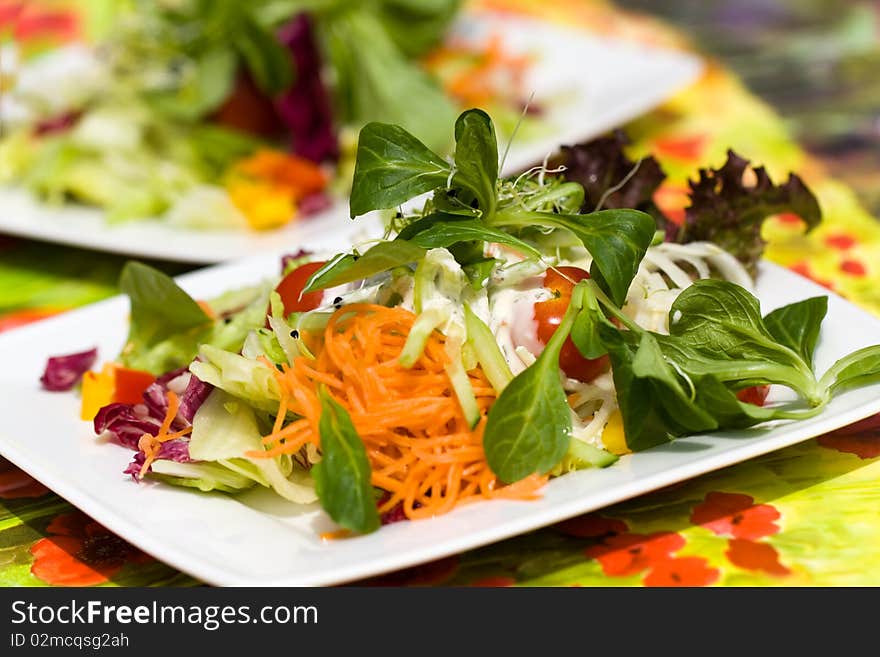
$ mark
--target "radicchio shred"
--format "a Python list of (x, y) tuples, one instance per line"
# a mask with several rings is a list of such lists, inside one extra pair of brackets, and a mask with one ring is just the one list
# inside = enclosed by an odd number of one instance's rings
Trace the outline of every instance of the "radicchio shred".
[(46, 390), (53, 391), (67, 391), (72, 389), (81, 378), (85, 372), (91, 368), (97, 357), (97, 347), (87, 351), (60, 356), (50, 357), (47, 362), (45, 370), (40, 379), (41, 383)]
[[(167, 393), (170, 389), (179, 396), (180, 404), (176, 418), (172, 423), (172, 430), (180, 430), (190, 425), (197, 410), (213, 390), (213, 386), (203, 382), (193, 375), (185, 367), (162, 375), (143, 392), (144, 403), (138, 404), (113, 403), (100, 409), (94, 420), (94, 429), (97, 434), (107, 433), (112, 440), (137, 452), (125, 472), (138, 479), (146, 455), (138, 448), (138, 442), (144, 434), (157, 435), (168, 408)], [(179, 462), (190, 462), (187, 436), (162, 443), (157, 458)]]
[(295, 154), (316, 162), (337, 159), (339, 151), (329, 94), (321, 78), (321, 58), (314, 36), (311, 19), (302, 12), (281, 28), (278, 34), (279, 41), (289, 49), (294, 62), (296, 78), (292, 86), (275, 100), (276, 111), (288, 129), (293, 139), (292, 149)]

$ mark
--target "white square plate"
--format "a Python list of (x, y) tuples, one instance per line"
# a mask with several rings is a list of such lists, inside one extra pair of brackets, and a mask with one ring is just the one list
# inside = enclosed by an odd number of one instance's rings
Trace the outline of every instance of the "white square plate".
[[(581, 30), (568, 29), (549, 23), (486, 13), (466, 15), (454, 26), (453, 33), (471, 43), (497, 33), (511, 52), (534, 53), (538, 60), (530, 67), (524, 87), (545, 111), (539, 137), (529, 141), (515, 140), (505, 162), (504, 173), (514, 173), (539, 162), (561, 145), (587, 140), (646, 112), (697, 78), (702, 67), (699, 59), (691, 55), (642, 46), (619, 40), (601, 38)], [(40, 202), (22, 188), (0, 186), (0, 232), (31, 238), (144, 257), (198, 263), (216, 263), (276, 250), (281, 243), (294, 250), (302, 243), (331, 247), (340, 240), (350, 242), (355, 231), (362, 232), (363, 224), (342, 221), (348, 217), (348, 200), (338, 199), (327, 211), (273, 231), (196, 231), (176, 228), (152, 219), (113, 225), (105, 223), (102, 211), (85, 206), (52, 206)]]
[[(203, 581), (218, 585), (330, 585), (399, 569), (516, 535), (802, 441), (880, 412), (880, 383), (840, 395), (819, 416), (805, 421), (686, 438), (621, 459), (610, 468), (579, 471), (551, 480), (539, 501), (480, 501), (431, 520), (395, 523), (367, 536), (322, 542), (319, 533), (335, 528), (318, 506), (300, 507), (260, 490), (237, 497), (201, 493), (154, 483), (137, 484), (121, 473), (133, 455), (128, 449), (97, 440), (89, 423), (78, 420), (78, 395), (42, 391), (38, 381), (47, 357), (98, 346), (101, 359), (115, 358), (127, 333), (127, 299), (118, 297), (0, 335), (0, 453), (117, 534), (159, 559)], [(821, 373), (843, 354), (880, 341), (880, 320), (790, 271), (763, 262), (758, 280), (758, 294), (765, 312), (786, 303), (821, 294), (829, 295), (829, 308), (816, 353), (816, 371)], [(179, 278), (180, 284), (198, 299), (277, 274), (278, 260), (272, 256), (207, 269)]]

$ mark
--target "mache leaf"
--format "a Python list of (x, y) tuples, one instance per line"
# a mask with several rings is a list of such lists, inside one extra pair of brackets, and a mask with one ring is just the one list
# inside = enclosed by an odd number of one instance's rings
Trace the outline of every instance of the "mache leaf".
[(613, 327), (612, 323), (603, 314), (594, 295), (587, 293), (585, 298), (583, 307), (578, 314), (575, 319), (570, 336), (572, 341), (583, 356), (589, 359), (596, 359), (607, 353), (607, 349), (602, 340), (599, 327), (603, 324)]
[[(726, 359), (722, 353), (714, 360), (681, 344), (681, 339), (646, 332), (619, 331), (611, 325), (600, 325), (599, 331), (609, 353), (620, 412), (622, 417), (626, 444), (633, 452), (656, 446), (676, 437), (721, 429), (744, 428), (779, 417), (786, 417), (787, 409), (765, 408), (739, 401), (733, 389), (721, 381), (712, 370), (716, 369), (732, 382), (753, 377), (760, 380), (759, 372), (773, 376), (777, 365), (753, 362), (742, 369), (740, 361)], [(714, 363), (718, 367), (690, 367), (695, 361)]]
[(487, 226), (479, 220), (461, 219), (455, 219), (450, 221), (437, 221), (411, 237), (410, 242), (425, 249), (436, 248), (447, 248), (459, 243), (472, 241), (497, 243), (510, 246), (534, 257), (541, 257), (540, 253), (536, 248), (507, 232)]
[(401, 126), (372, 122), (364, 126), (360, 132), (350, 202), (350, 216), (355, 217), (374, 210), (393, 208), (421, 194), (445, 185), (451, 170), (449, 164)]
[(198, 338), (210, 328), (212, 321), (198, 303), (176, 284), (174, 280), (162, 272), (142, 263), (132, 261), (126, 264), (120, 276), (119, 285), (121, 291), (129, 297), (131, 307), (129, 335), (122, 354), (123, 361), (131, 366), (152, 347), (174, 336), (179, 339), (168, 345), (167, 358), (153, 356), (140, 366), (158, 375), (188, 362), (196, 355)]
[(565, 217), (565, 227), (572, 231), (582, 242), (593, 258), (590, 274), (617, 304), (622, 306), (631, 283), (648, 248), (653, 240), (656, 225), (649, 215), (636, 210), (623, 209), (597, 211), (587, 215), (570, 215)]
[(303, 294), (363, 279), (389, 270), (418, 261), (424, 256), (427, 250), (404, 240), (380, 242), (361, 255), (351, 254), (340, 255), (329, 261), (310, 277), (303, 291)]
[(321, 409), (319, 424), (322, 459), (312, 469), (317, 494), (321, 504), (333, 520), (343, 527), (361, 533), (371, 532), (379, 528), (380, 520), (371, 483), (371, 467), (364, 445), (345, 408), (335, 401), (325, 389), (321, 387), (319, 394)]
[(724, 354), (728, 359), (764, 360), (787, 365), (809, 372), (810, 368), (798, 353), (777, 341), (764, 324), (758, 299), (742, 287), (727, 281), (712, 279), (705, 279), (697, 281), (678, 296), (670, 309), (669, 318), (669, 329), (672, 336), (686, 337), (689, 346), (708, 354)]
[(684, 408), (693, 421), (691, 425), (695, 430), (715, 428), (710, 417), (704, 417), (687, 401), (687, 397), (680, 384), (675, 381), (668, 365), (661, 359), (650, 358), (651, 354), (643, 353), (641, 361), (650, 360), (656, 371), (650, 369), (648, 363), (643, 362), (638, 372), (633, 365), (643, 338), (634, 334), (630, 335), (609, 326), (601, 325), (599, 331), (610, 358), (617, 399), (622, 419), (627, 447), (633, 451), (638, 451), (668, 442), (672, 438), (685, 432), (676, 415)]
[(880, 381), (880, 345), (872, 345), (858, 350), (843, 357), (834, 363), (822, 378), (821, 382), (829, 387), (831, 392), (873, 383)]
[(498, 176), (498, 157), (497, 142), (492, 120), (483, 110), (472, 109), (460, 114), (455, 125), (455, 134), (456, 146), (454, 159), (455, 171), (452, 180), (453, 187), (463, 187), (474, 196), (484, 217), (492, 215), (496, 204), (496, 184)]
[(569, 334), (576, 315), (581, 307), (583, 283), (573, 290), (572, 300), (560, 324), (538, 359), (509, 382), (490, 408), (484, 433), (483, 445), (487, 461), (492, 471), (504, 482), (513, 483), (534, 473), (545, 474), (561, 461), (568, 451), (572, 428), (571, 412), (560, 379), (559, 358), (562, 347)]
[(801, 355), (806, 363), (812, 363), (813, 355), (820, 331), (822, 322), (827, 312), (828, 302), (827, 296), (818, 296), (784, 306), (773, 311), (763, 318), (764, 324), (771, 335), (780, 343), (792, 349)]
[(580, 240), (593, 258), (590, 274), (617, 305), (622, 305), (641, 261), (653, 240), (655, 232), (655, 221), (644, 212), (628, 209), (615, 209), (596, 212), (584, 215), (559, 214), (548, 212), (531, 212), (519, 213), (509, 210), (499, 211), (492, 223), (497, 226), (515, 226), (524, 227), (543, 226), (568, 230)]

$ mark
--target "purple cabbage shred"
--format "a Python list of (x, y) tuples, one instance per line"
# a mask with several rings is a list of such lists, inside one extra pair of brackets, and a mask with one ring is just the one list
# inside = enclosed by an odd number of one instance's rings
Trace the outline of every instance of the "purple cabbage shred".
[[(172, 430), (182, 430), (191, 424), (196, 412), (212, 391), (214, 387), (201, 381), (184, 367), (162, 375), (143, 392), (144, 403), (135, 404), (114, 403), (100, 409), (94, 420), (95, 434), (107, 433), (112, 440), (137, 452), (124, 472), (138, 479), (146, 456), (138, 447), (139, 440), (144, 434), (157, 435), (168, 408), (167, 395), (168, 390), (177, 393), (180, 403), (178, 413), (172, 424)], [(188, 447), (189, 437), (184, 437), (165, 442), (161, 446), (158, 458), (180, 462), (191, 462)]]
[(276, 111), (292, 136), (292, 149), (295, 154), (315, 162), (334, 160), (338, 157), (339, 147), (333, 123), (333, 116), (329, 94), (321, 78), (321, 57), (315, 40), (310, 18), (302, 12), (281, 28), (278, 34), (279, 41), (289, 49), (294, 63), (296, 78), (294, 84), (275, 100)]
[(296, 252), (282, 255), (281, 260), (281, 274), (284, 275), (287, 271), (289, 266), (294, 262), (305, 256), (311, 255), (312, 251), (305, 249), (298, 249)]
[(87, 351), (60, 356), (49, 357), (45, 370), (40, 379), (42, 386), (48, 391), (67, 391), (73, 388), (87, 371), (91, 368), (97, 358), (97, 347)]

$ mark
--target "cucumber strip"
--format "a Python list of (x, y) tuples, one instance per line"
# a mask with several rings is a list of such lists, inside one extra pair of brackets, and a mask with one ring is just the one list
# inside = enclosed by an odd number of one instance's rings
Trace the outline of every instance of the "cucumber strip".
[(593, 466), (603, 468), (608, 466), (614, 463), (618, 460), (618, 456), (577, 439), (572, 439), (569, 446), (568, 457), (572, 459), (579, 467)]
[(470, 428), (474, 428), (480, 420), (480, 412), (470, 380), (462, 361), (461, 344), (460, 340), (448, 336), (445, 347), (450, 360), (445, 369), (448, 375), (454, 391)]
[(430, 335), (437, 327), (448, 319), (448, 313), (434, 307), (422, 313), (417, 318), (408, 334), (406, 342), (399, 358), (400, 364), (405, 368), (411, 368), (421, 356)]
[(491, 384), (497, 393), (501, 392), (514, 377), (489, 327), (465, 304), (464, 306), (465, 326), (467, 334), (467, 344), (471, 347)]

